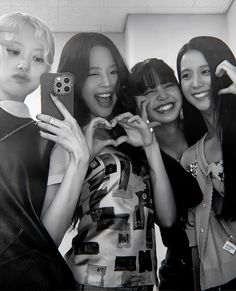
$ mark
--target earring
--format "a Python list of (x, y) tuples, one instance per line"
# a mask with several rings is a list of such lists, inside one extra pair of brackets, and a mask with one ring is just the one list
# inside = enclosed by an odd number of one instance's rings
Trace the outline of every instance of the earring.
[(181, 108), (179, 113), (179, 117), (181, 121), (182, 120), (184, 119), (183, 108)]

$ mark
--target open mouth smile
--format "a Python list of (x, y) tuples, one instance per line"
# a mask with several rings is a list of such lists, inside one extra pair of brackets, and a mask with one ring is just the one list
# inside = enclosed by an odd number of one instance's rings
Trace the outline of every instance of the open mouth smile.
[(95, 98), (100, 106), (106, 108), (110, 107), (112, 104), (112, 94), (110, 93), (100, 93), (102, 94), (97, 94), (96, 93)]
[(156, 112), (161, 113), (166, 113), (170, 111), (174, 106), (174, 105), (173, 103), (169, 103), (167, 104), (166, 104), (159, 106), (155, 109)]
[(204, 98), (208, 96), (209, 96), (210, 92), (208, 89), (207, 91), (203, 91), (191, 94), (196, 98), (200, 98), (198, 99), (203, 98)]

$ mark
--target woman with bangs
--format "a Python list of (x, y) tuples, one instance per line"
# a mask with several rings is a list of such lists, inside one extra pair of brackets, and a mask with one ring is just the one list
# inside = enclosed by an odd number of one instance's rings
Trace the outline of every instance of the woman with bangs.
[(182, 153), (188, 148), (188, 143), (184, 133), (184, 122), (182, 110), (182, 97), (178, 82), (172, 69), (162, 60), (152, 58), (136, 64), (131, 71), (131, 77), (136, 89), (136, 99), (140, 109), (143, 118), (149, 121), (151, 127), (154, 122), (159, 124), (152, 129), (161, 148), (163, 161), (172, 186), (177, 206), (177, 219), (175, 225), (170, 228), (166, 228), (160, 227), (163, 242), (167, 249), (166, 257), (162, 262), (159, 272), (160, 281), (159, 290), (194, 290), (194, 282), (193, 278), (191, 254), (185, 230), (185, 224), (187, 217), (187, 211), (189, 207), (193, 207), (200, 203), (202, 196), (200, 188), (194, 179), (184, 169), (179, 163)]

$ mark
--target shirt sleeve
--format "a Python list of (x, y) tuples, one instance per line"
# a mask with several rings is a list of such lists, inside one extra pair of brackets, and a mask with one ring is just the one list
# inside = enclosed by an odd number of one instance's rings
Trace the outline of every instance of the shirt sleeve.
[(59, 145), (55, 145), (52, 151), (50, 159), (49, 173), (48, 180), (48, 185), (58, 184), (62, 182), (63, 178), (67, 168), (69, 161), (69, 155), (67, 151), (62, 147)]

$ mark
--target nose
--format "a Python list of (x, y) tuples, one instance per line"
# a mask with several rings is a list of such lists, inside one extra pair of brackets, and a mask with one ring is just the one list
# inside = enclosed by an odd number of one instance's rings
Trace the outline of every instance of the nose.
[(160, 100), (166, 100), (164, 99), (168, 98), (167, 94), (163, 86), (161, 85), (160, 84), (157, 88), (157, 99)]
[(104, 87), (110, 87), (111, 86), (111, 82), (110, 77), (107, 73), (103, 73), (105, 74), (102, 74), (101, 81), (101, 85)]
[(17, 69), (24, 72), (29, 72), (30, 71), (30, 67), (29, 63), (25, 60), (21, 60), (17, 66)]
[(197, 74), (197, 73), (193, 75), (192, 87), (193, 86), (195, 88), (201, 87), (203, 84), (202, 78), (201, 78), (200, 74)]

